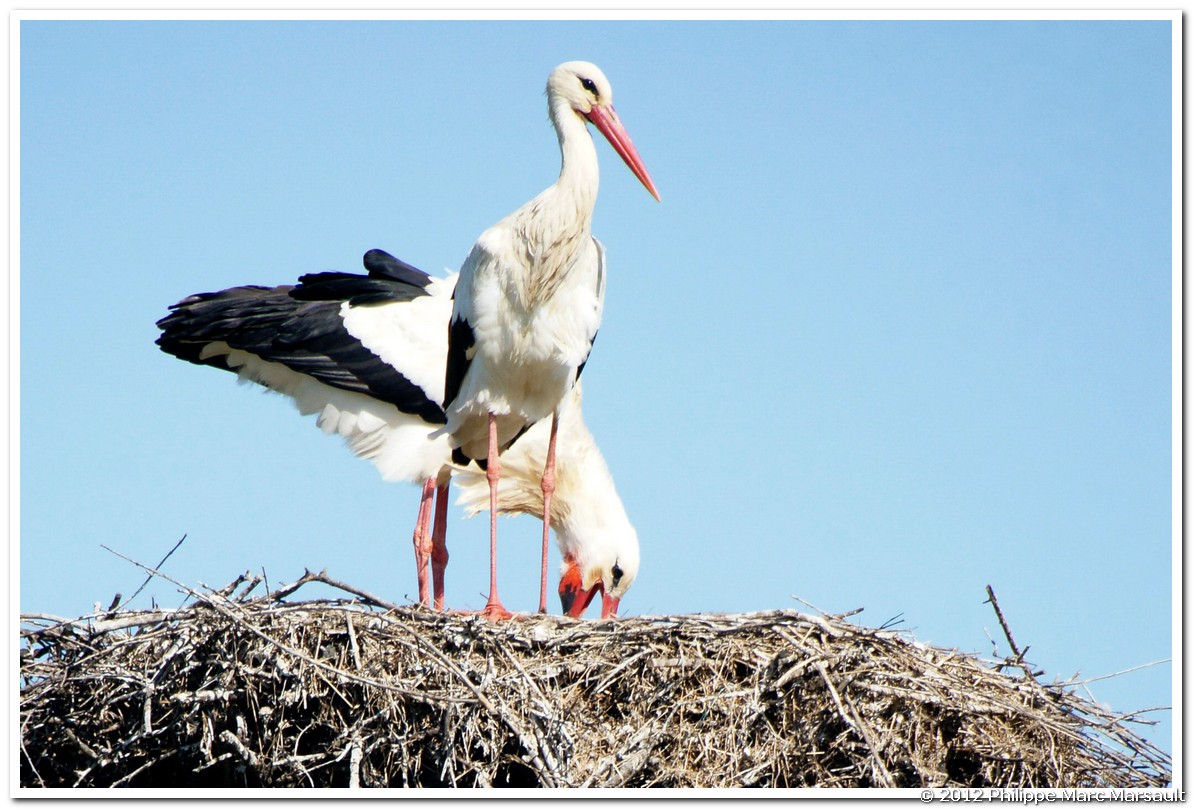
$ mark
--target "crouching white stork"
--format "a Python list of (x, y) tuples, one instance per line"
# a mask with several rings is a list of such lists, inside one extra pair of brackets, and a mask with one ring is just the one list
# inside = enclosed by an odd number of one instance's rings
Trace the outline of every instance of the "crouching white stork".
[[(484, 461), (490, 493), (490, 555), (496, 558), (496, 520), (501, 461), (499, 457), (523, 431), (542, 419), (552, 419), (540, 481), (544, 526), (540, 611), (546, 611), (547, 526), (552, 522), (552, 499), (558, 487), (555, 458), (560, 407), (585, 365), (602, 317), (605, 268), (603, 248), (591, 234), (591, 222), (599, 185), (598, 153), (586, 125), (592, 122), (656, 199), (659, 195), (613, 106), (611, 85), (598, 67), (586, 62), (568, 62), (557, 67), (549, 76), (546, 89), (549, 116), (558, 136), (562, 165), (557, 181), (529, 202), (482, 233), (461, 267), (450, 328), (444, 401), (448, 424), (438, 434), (450, 436), (456, 462)], [(485, 611), (493, 617), (508, 616), (500, 602), (494, 574)]]
[[(296, 286), (245, 286), (190, 296), (172, 307), (172, 313), (158, 322), (162, 350), (181, 359), (223, 369), (290, 397), (303, 415), (318, 414), (318, 425), (327, 433), (341, 435), (356, 454), (371, 461), (386, 480), (421, 483), (423, 494), (414, 534), (420, 603), (431, 604), (426, 568), (432, 567), (435, 609), (443, 609), (443, 575), (448, 558), (445, 539), (451, 451), (446, 437), (436, 432), (446, 420), (441, 405), (454, 276), (434, 278), (378, 249), (364, 255), (367, 275), (327, 272), (302, 276)], [(638, 572), (638, 541), (603, 460), (583, 422), (577, 399), (561, 429), (577, 447), (577, 462), (560, 475), (557, 514), (551, 518), (566, 563), (560, 593), (566, 613), (578, 617), (598, 590), (606, 597), (602, 615), (615, 614), (617, 602)], [(507, 494), (498, 499), (498, 511), (543, 513), (519, 496), (527, 483), (515, 487), (519, 474), (532, 474), (537, 488), (548, 435), (546, 428), (528, 432), (506, 455), (513, 471)], [(488, 492), (475, 474), (465, 476), (465, 495), (470, 502)], [(435, 514), (433, 533), (430, 526), (432, 500)]]

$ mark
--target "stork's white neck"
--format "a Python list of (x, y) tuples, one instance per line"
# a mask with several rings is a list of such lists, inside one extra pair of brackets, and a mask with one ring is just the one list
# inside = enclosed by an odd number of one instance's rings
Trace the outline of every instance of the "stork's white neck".
[(557, 194), (572, 201), (581, 217), (585, 230), (589, 229), (599, 186), (599, 168), (595, 144), (583, 118), (573, 110), (568, 102), (556, 100), (551, 107), (551, 118), (557, 132), (560, 146), (562, 163), (559, 177), (553, 188)]
[(559, 139), (562, 163), (558, 180), (512, 215), (506, 224), (512, 227), (521, 246), (525, 272), (515, 275), (524, 305), (530, 308), (550, 299), (577, 266), (577, 260), (584, 250), (591, 250), (591, 225), (599, 184), (599, 172), (595, 145), (584, 120), (565, 102), (553, 101), (549, 111)]

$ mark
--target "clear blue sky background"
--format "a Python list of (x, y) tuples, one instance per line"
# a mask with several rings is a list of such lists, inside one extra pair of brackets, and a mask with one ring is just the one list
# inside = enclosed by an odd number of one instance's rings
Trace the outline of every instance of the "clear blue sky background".
[[(896, 618), (921, 641), (986, 654), (1007, 649), (983, 590), (993, 584), (1017, 638), (1049, 678), (1106, 674), (1172, 655), (1172, 90), (1169, 22), (488, 22), (25, 22), (21, 23), (20, 396), (20, 609), (74, 616), (137, 588), (143, 573), (100, 548), (101, 543), (153, 564), (185, 533), (190, 536), (164, 568), (187, 583), (218, 586), (263, 567), (273, 585), (315, 568), (400, 602), (415, 595), (410, 535), (418, 498), (414, 486), (389, 485), (284, 400), (158, 352), (154, 322), (183, 295), (246, 283), (282, 284), (310, 271), (359, 268), (362, 253), (379, 246), (433, 273), (457, 267), (480, 232), (555, 180), (559, 159), (541, 91), (550, 68), (570, 58), (596, 61), (612, 80), (618, 109), (663, 194), (656, 204), (602, 141), (602, 187), (593, 229), (609, 250), (606, 318), (586, 375), (586, 413), (644, 545), (641, 576), (621, 608), (626, 615), (803, 608), (792, 596), (874, 626)], [(487, 587), (486, 523), (452, 516), (447, 600), (452, 607), (481, 607)], [(509, 608), (531, 610), (537, 602), (537, 523), (524, 517), (502, 523), (501, 592)], [(1172, 704), (1169, 664), (1089, 685), (1095, 697), (1122, 711)], [(154, 584), (136, 601), (176, 606), (183, 599), (170, 585)], [(1169, 716), (1151, 735), (1171, 750)]]

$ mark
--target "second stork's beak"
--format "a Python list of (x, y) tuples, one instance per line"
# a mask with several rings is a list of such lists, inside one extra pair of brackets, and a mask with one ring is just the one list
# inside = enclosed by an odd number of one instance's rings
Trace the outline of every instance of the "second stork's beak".
[[(574, 618), (580, 618), (591, 602), (598, 590), (603, 591), (603, 584), (599, 581), (586, 590), (582, 586), (578, 572), (578, 568), (571, 567), (561, 580), (559, 587), (559, 593), (564, 614)], [(576, 575), (567, 575), (574, 572)], [(603, 613), (602, 617), (606, 617)]]
[(626, 130), (612, 106), (594, 105), (586, 116), (604, 136), (631, 170), (656, 200), (660, 201), (660, 196)]
[(564, 614), (574, 618), (580, 618), (599, 591), (602, 596), (601, 619), (616, 617), (620, 599), (611, 597), (605, 593), (602, 581), (598, 579), (590, 588), (584, 588), (579, 565), (570, 558), (565, 558), (564, 570), (558, 589)]
[(591, 603), (597, 592), (601, 592), (602, 598), (601, 619), (616, 618), (620, 599), (611, 597), (603, 592), (603, 585), (598, 581), (592, 588), (585, 590), (579, 587), (566, 586), (562, 580), (559, 591), (564, 613), (570, 617), (580, 618)]

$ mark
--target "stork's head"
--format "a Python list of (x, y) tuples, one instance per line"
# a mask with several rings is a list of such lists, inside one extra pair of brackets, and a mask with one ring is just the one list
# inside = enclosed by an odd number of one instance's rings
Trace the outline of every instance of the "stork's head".
[(622, 530), (597, 542), (587, 542), (575, 550), (565, 552), (559, 589), (563, 612), (571, 617), (580, 617), (598, 592), (602, 594), (602, 619), (615, 616), (621, 599), (635, 580), (639, 566), (639, 548), (636, 532), (627, 522)]
[(550, 74), (547, 85), (548, 106), (552, 116), (560, 115), (560, 107), (565, 105), (577, 115), (590, 122), (600, 131), (656, 200), (660, 199), (659, 194), (627, 132), (614, 109), (612, 88), (602, 71), (594, 64), (582, 61), (572, 61), (559, 65)]

